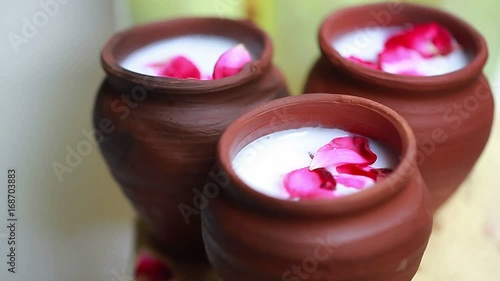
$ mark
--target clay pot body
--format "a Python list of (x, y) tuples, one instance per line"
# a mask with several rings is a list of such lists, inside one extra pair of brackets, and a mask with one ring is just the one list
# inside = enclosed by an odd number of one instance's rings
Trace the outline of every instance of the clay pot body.
[[(192, 18), (160, 22), (134, 28), (115, 35), (106, 45), (102, 54), (102, 63), (107, 76), (97, 95), (94, 114), (94, 125), (102, 134), (100, 147), (112, 173), (135, 208), (165, 252), (170, 255), (204, 255), (199, 210), (203, 203), (199, 203), (196, 190), (202, 187), (215, 161), (216, 143), (228, 124), (248, 110), (267, 101), (289, 94), (282, 76), (272, 64), (272, 43), (265, 33), (249, 22), (214, 18)], [(123, 69), (119, 62), (133, 51), (155, 41), (187, 34), (207, 34), (225, 36), (245, 44), (255, 59), (237, 74), (223, 79), (208, 81), (147, 76)]]
[[(382, 3), (344, 9), (330, 15), (323, 23), (319, 33), (319, 38), (322, 54), (310, 73), (304, 92), (322, 92), (347, 94), (368, 98), (379, 102), (395, 110), (407, 120), (416, 135), (418, 146), (418, 165), (424, 179), (431, 192), (434, 210), (446, 201), (465, 179), (482, 153), (490, 134), (494, 111), (494, 105), (490, 87), (482, 72), (488, 56), (486, 44), (482, 36), (468, 24), (449, 14), (430, 8), (404, 3)], [(344, 59), (332, 46), (332, 40), (347, 32), (367, 27), (378, 26), (401, 26), (408, 23), (437, 22), (450, 30), (459, 43), (473, 56), (469, 64), (461, 70), (440, 76), (428, 77), (418, 77), (394, 75), (366, 68)]]
[[(284, 280), (339, 281), (408, 281), (412, 279), (419, 265), (431, 232), (432, 216), (428, 192), (415, 164), (416, 146), (413, 133), (402, 117), (386, 107), (369, 100), (350, 96), (322, 94), (311, 94), (272, 101), (246, 114), (231, 124), (221, 138), (218, 148), (218, 178), (227, 177), (219, 195), (211, 200), (207, 208), (202, 211), (203, 237), (209, 259), (224, 281), (280, 281)], [(380, 141), (401, 154), (401, 163), (389, 177), (370, 188), (353, 195), (339, 198), (298, 201), (285, 201), (265, 196), (253, 190), (236, 175), (231, 165), (232, 160), (242, 148), (257, 138), (277, 131), (310, 126), (335, 127), (363, 135)]]

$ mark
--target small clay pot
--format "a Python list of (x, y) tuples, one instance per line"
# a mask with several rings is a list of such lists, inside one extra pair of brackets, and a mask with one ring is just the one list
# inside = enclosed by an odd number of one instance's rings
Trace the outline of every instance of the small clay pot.
[[(117, 34), (107, 43), (102, 52), (102, 64), (107, 76), (97, 95), (94, 114), (94, 125), (101, 134), (100, 148), (115, 178), (165, 252), (170, 255), (203, 255), (204, 251), (201, 237), (200, 210), (196, 190), (202, 187), (215, 161), (216, 143), (228, 124), (245, 112), (267, 101), (289, 95), (283, 77), (272, 63), (273, 46), (270, 38), (260, 29), (250, 22), (216, 18), (186, 18), (160, 22), (133, 28)], [(222, 79), (207, 81), (148, 76), (129, 71), (121, 67), (120, 62), (135, 50), (156, 41), (190, 34), (207, 34), (228, 37), (244, 44), (255, 59), (236, 75)]]
[[(213, 196), (207, 208), (202, 211), (203, 237), (209, 259), (224, 281), (256, 281), (308, 280), (315, 281), (410, 281), (417, 270), (431, 233), (432, 217), (428, 192), (415, 164), (416, 146), (414, 135), (404, 119), (387, 107), (366, 99), (344, 95), (312, 94), (272, 101), (244, 115), (231, 124), (222, 136), (218, 146), (218, 171), (213, 171), (221, 178), (226, 177), (218, 196)], [(340, 198), (297, 201), (280, 200), (266, 196), (252, 189), (237, 176), (231, 165), (234, 158), (246, 145), (260, 137), (277, 131), (318, 125), (327, 128), (338, 128), (369, 137), (382, 142), (401, 155), (401, 162), (391, 175), (375, 185), (356, 194)]]
[[(418, 165), (424, 179), (431, 192), (434, 210), (446, 201), (465, 179), (482, 153), (490, 134), (494, 111), (494, 103), (489, 84), (482, 72), (488, 56), (487, 46), (483, 37), (471, 26), (453, 15), (431, 8), (405, 3), (380, 3), (343, 9), (331, 14), (323, 23), (319, 32), (319, 42), (322, 54), (311, 71), (304, 91), (348, 94), (368, 98), (379, 102), (395, 110), (407, 120), (416, 135), (418, 146)], [(351, 31), (374, 26), (400, 26), (410, 23), (425, 23), (437, 22), (449, 30), (466, 51), (473, 55), (470, 63), (465, 67), (455, 72), (439, 76), (421, 77), (395, 75), (361, 66), (342, 57), (332, 46), (332, 41), (341, 35)]]

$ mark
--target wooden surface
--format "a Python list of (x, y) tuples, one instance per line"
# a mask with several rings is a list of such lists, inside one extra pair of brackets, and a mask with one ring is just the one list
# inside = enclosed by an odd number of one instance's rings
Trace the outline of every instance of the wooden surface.
[[(495, 122), (491, 138), (485, 151), (476, 166), (473, 172), (451, 199), (436, 213), (433, 233), (419, 271), (412, 281), (500, 281), (500, 159), (500, 122)], [(207, 264), (201, 263), (190, 263), (179, 261), (173, 261), (165, 257), (166, 262), (172, 267), (177, 277), (174, 281), (212, 281), (219, 280)], [(154, 251), (150, 246), (148, 236), (141, 226), (138, 226), (137, 251)]]

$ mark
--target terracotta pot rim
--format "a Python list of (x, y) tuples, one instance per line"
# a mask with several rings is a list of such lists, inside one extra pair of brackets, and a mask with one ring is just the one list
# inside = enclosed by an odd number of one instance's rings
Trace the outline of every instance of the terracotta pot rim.
[[(281, 213), (290, 213), (297, 216), (304, 215), (312, 216), (341, 214), (371, 207), (391, 197), (401, 190), (414, 173), (418, 172), (415, 161), (417, 152), (415, 136), (407, 122), (393, 110), (383, 105), (368, 99), (353, 96), (334, 94), (313, 93), (299, 96), (292, 96), (271, 101), (245, 114), (232, 123), (223, 134), (218, 145), (217, 158), (221, 169), (227, 173), (233, 189), (227, 192), (237, 193), (238, 198), (242, 198), (253, 207), (266, 209)], [(239, 128), (245, 127), (249, 120), (266, 119), (266, 113), (292, 105), (308, 103), (327, 103), (353, 106), (354, 105), (376, 113), (390, 122), (398, 132), (401, 140), (401, 154), (400, 163), (393, 173), (385, 179), (369, 188), (352, 195), (339, 198), (296, 201), (282, 200), (266, 196), (252, 189), (237, 176), (231, 165), (232, 161), (231, 154)]]
[[(248, 20), (236, 20), (224, 18), (210, 17), (186, 17), (169, 20), (160, 21), (133, 27), (116, 34), (107, 42), (102, 51), (101, 56), (101, 63), (106, 73), (119, 81), (131, 82), (137, 85), (153, 88), (153, 91), (174, 91), (177, 93), (205, 93), (218, 91), (238, 86), (263, 75), (270, 67), (272, 63), (273, 49), (272, 41), (268, 35), (256, 25)], [(176, 37), (180, 35), (197, 34), (203, 34), (220, 35), (220, 32), (216, 29), (222, 22), (227, 26), (228, 30), (233, 29), (237, 29), (239, 34), (247, 34), (259, 39), (262, 50), (259, 58), (255, 58), (252, 62), (246, 65), (238, 74), (225, 78), (212, 80), (179, 79), (173, 78), (152, 76), (138, 73), (126, 69), (121, 66), (118, 59), (115, 54), (115, 50), (123, 43), (126, 38), (137, 34), (175, 27), (180, 31), (178, 35), (172, 36), (167, 36), (162, 38)], [(187, 26), (191, 29), (197, 26), (202, 27), (205, 32), (184, 32), (181, 28)], [(158, 40), (149, 40), (145, 45), (154, 42)]]
[(456, 16), (444, 11), (426, 6), (408, 3), (398, 3), (404, 7), (403, 11), (410, 10), (412, 14), (426, 13), (432, 15), (438, 23), (440, 19), (445, 19), (460, 27), (463, 33), (473, 40), (475, 45), (475, 49), (474, 56), (467, 66), (459, 70), (442, 75), (432, 76), (409, 76), (397, 75), (381, 71), (368, 68), (351, 61), (341, 56), (331, 45), (332, 37), (328, 29), (336, 24), (338, 18), (351, 14), (360, 17), (361, 11), (369, 10), (371, 11), (385, 9), (391, 2), (381, 2), (379, 3), (353, 6), (341, 9), (329, 15), (323, 22), (320, 28), (318, 35), (319, 42), (322, 53), (331, 63), (347, 72), (354, 77), (381, 86), (392, 88), (421, 91), (446, 89), (460, 86), (472, 80), (481, 74), (488, 57), (488, 51), (487, 44), (484, 38), (476, 29), (466, 22)]

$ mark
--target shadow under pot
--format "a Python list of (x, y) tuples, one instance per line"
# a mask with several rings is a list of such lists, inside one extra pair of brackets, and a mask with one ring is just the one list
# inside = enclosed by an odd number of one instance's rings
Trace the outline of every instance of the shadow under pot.
[[(416, 145), (414, 135), (406, 122), (391, 109), (370, 100), (346, 95), (312, 94), (272, 101), (244, 115), (231, 124), (222, 136), (218, 146), (218, 166), (213, 172), (218, 180), (207, 183), (207, 187), (219, 184), (218, 192), (205, 192), (212, 195), (207, 208), (202, 211), (203, 236), (209, 260), (224, 281), (330, 280), (410, 281), (417, 271), (431, 232), (432, 214), (428, 192), (415, 163)], [(309, 173), (314, 161), (324, 148), (314, 151), (320, 143), (335, 135), (357, 136), (361, 140), (368, 139), (382, 166), (390, 162), (381, 147), (393, 153), (395, 163), (391, 172), (371, 185), (354, 191), (340, 178), (347, 175), (331, 172), (329, 177), (323, 172), (315, 179), (324, 178), (321, 184), (310, 178), (295, 178), (292, 185), (285, 170), (302, 168), (300, 161), (313, 162), (302, 171)], [(353, 156), (351, 151), (341, 149), (341, 154)], [(238, 159), (253, 163), (247, 166)], [(360, 142), (359, 149), (367, 148)]]
[[(347, 94), (368, 98), (381, 103), (393, 109), (405, 118), (413, 130), (417, 139), (418, 151), (417, 163), (431, 194), (434, 210), (442, 205), (467, 177), (481, 154), (489, 138), (494, 114), (494, 102), (489, 84), (482, 72), (488, 56), (487, 46), (483, 37), (471, 26), (453, 15), (431, 8), (405, 3), (382, 3), (342, 9), (332, 14), (323, 22), (319, 32), (319, 43), (322, 54), (311, 71), (304, 91)], [(394, 44), (407, 44), (403, 51), (414, 56), (416, 50), (408, 49), (420, 40), (408, 36), (420, 36), (418, 28), (436, 28), (435, 22), (446, 31), (440, 34), (446, 36), (451, 35), (453, 51), (447, 55), (438, 54), (431, 59), (421, 58), (422, 54), (417, 54), (413, 63), (400, 64), (396, 67), (415, 67), (415, 69), (398, 69), (402, 71), (421, 71), (422, 73), (395, 74), (389, 56), (373, 57), (380, 60), (377, 65), (368, 64), (369, 67), (360, 64), (356, 56), (373, 56), (374, 51), (385, 49), (382, 54), (389, 54)], [(399, 34), (402, 28), (406, 30), (406, 37), (399, 37), (390, 41), (388, 34)], [(433, 48), (418, 51), (441, 51), (433, 44)], [(411, 39), (408, 41), (397, 41), (402, 38)]]
[[(245, 112), (267, 101), (289, 95), (284, 79), (272, 62), (272, 41), (263, 31), (250, 22), (216, 18), (184, 18), (135, 27), (117, 34), (109, 40), (102, 52), (102, 64), (107, 76), (97, 94), (94, 112), (94, 126), (100, 133), (100, 149), (114, 177), (164, 252), (176, 256), (204, 257), (203, 243), (201, 236), (200, 209), (202, 205), (197, 196), (215, 162), (216, 143), (228, 124)], [(221, 53), (236, 44), (243, 44), (253, 59), (238, 72), (228, 77), (210, 80), (196, 79), (182, 79), (156, 76), (150, 66), (179, 53), (198, 64), (200, 71), (208, 75)]]

